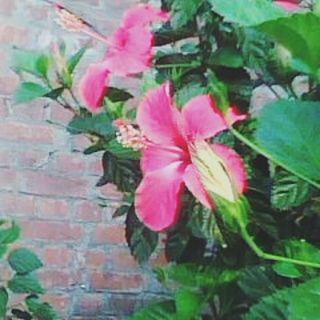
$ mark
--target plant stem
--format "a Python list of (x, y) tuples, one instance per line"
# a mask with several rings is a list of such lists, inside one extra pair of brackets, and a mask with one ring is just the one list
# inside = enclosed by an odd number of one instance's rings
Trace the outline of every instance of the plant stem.
[(284, 168), (298, 177), (306, 181), (317, 188), (320, 189), (320, 183), (318, 183), (303, 175), (297, 172), (291, 168), (288, 168), (285, 164), (280, 161), (275, 159), (269, 154), (264, 150), (257, 145), (252, 142), (251, 141), (236, 130), (232, 128), (230, 128), (230, 130), (235, 136), (237, 138), (252, 149), (258, 153), (273, 161), (275, 163)]
[(239, 221), (238, 220), (239, 223), (241, 234), (243, 238), (249, 246), (256, 254), (259, 257), (263, 259), (275, 261), (279, 262), (283, 262), (290, 263), (307, 267), (319, 268), (320, 270), (320, 264), (318, 263), (307, 261), (294, 259), (276, 255), (264, 252), (256, 243), (253, 238), (248, 232), (246, 226), (245, 226)]
[(179, 67), (183, 68), (192, 67), (197, 67), (201, 66), (201, 64), (189, 63), (183, 63), (179, 64), (165, 64), (155, 65), (154, 67), (159, 69), (162, 68), (170, 68)]

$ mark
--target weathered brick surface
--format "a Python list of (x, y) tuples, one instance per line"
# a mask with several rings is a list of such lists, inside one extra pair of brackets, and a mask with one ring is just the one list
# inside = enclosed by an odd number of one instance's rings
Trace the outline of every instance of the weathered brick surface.
[[(129, 314), (145, 300), (145, 295), (158, 288), (152, 284), (150, 273), (141, 269), (131, 257), (125, 243), (125, 235), (123, 223), (111, 220), (112, 213), (119, 204), (122, 196), (112, 184), (100, 189), (94, 187), (102, 168), (98, 157), (81, 155), (81, 151), (90, 144), (85, 136), (70, 136), (63, 127), (72, 117), (71, 113), (44, 99), (27, 104), (13, 105), (11, 96), (20, 80), (10, 68), (11, 52), (13, 46), (39, 50), (49, 50), (58, 39), (64, 39), (69, 43), (72, 50), (76, 50), (88, 39), (84, 36), (71, 34), (59, 28), (54, 21), (54, 12), (43, 0), (0, 0), (0, 179), (0, 217), (14, 218), (22, 225), (24, 237), (21, 244), (35, 250), (45, 263), (45, 268), (39, 273), (47, 290), (45, 299), (55, 305), (64, 319), (93, 320), (120, 319)], [(118, 24), (123, 11), (139, 0), (66, 0), (62, 2), (72, 10), (85, 17), (102, 32), (107, 34), (112, 32)], [(94, 42), (95, 47), (89, 50), (80, 69), (84, 70), (85, 66), (92, 60), (104, 54), (104, 47)], [(110, 205), (106, 208), (98, 207), (99, 197), (105, 197)], [(1, 275), (5, 275), (7, 270), (0, 266)], [(126, 82), (134, 88), (135, 79)], [(163, 262), (161, 258), (155, 258), (155, 264)], [(46, 120), (50, 120), (59, 125), (49, 125)]]

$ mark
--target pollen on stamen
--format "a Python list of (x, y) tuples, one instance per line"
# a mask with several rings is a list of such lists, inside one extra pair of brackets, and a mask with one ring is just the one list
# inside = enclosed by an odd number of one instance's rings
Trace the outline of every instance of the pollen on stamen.
[(117, 135), (116, 133), (117, 138), (116, 138), (118, 142), (122, 145), (127, 148), (131, 148), (136, 151), (142, 150), (146, 146), (146, 142), (147, 142), (146, 138), (139, 128), (133, 125), (121, 120), (122, 121), (116, 121), (115, 124), (117, 126), (118, 130)]
[(80, 18), (63, 8), (58, 8), (57, 11), (58, 18), (54, 20), (61, 26), (61, 27), (68, 31), (73, 32), (83, 32), (86, 27), (86, 23)]

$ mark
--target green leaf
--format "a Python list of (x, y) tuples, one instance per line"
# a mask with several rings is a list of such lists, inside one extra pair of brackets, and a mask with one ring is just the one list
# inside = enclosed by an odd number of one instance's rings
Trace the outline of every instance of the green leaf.
[(0, 318), (3, 319), (5, 318), (7, 312), (7, 308), (9, 297), (8, 293), (6, 289), (7, 288), (1, 287), (0, 290)]
[(190, 0), (175, 0), (173, 3), (172, 9), (173, 13), (172, 24), (174, 28), (178, 28), (183, 26), (189, 22), (190, 20), (194, 19), (195, 16), (198, 10), (204, 1), (202, 0), (196, 0), (198, 1)]
[(82, 47), (73, 55), (69, 58), (68, 63), (68, 71), (71, 75), (74, 71), (74, 70), (79, 63), (86, 51), (88, 47), (87, 46), (83, 46), (85, 47)]
[(109, 137), (114, 135), (115, 129), (112, 124), (112, 119), (108, 115), (104, 113), (99, 113), (101, 114), (82, 116), (75, 116), (68, 125), (68, 131), (72, 134), (76, 134), (87, 133), (96, 134), (100, 135), (104, 137)]
[[(134, 205), (132, 205), (128, 212), (126, 219), (126, 237), (129, 248), (133, 257), (138, 260), (139, 263), (143, 263), (147, 261), (156, 248), (158, 243), (159, 237), (158, 233), (152, 231), (146, 227), (140, 222), (135, 213)], [(156, 207), (155, 210), (156, 213)]]
[(112, 216), (113, 218), (120, 217), (127, 214), (130, 209), (130, 206), (126, 205), (122, 205), (122, 206), (116, 209)]
[(320, 66), (320, 44), (318, 40), (320, 29), (320, 17), (312, 13), (308, 13), (304, 14), (299, 14), (293, 15), (273, 21), (266, 22), (257, 28), (265, 33), (278, 43), (285, 47), (292, 55), (292, 65), (296, 70), (310, 74), (315, 74)]
[(17, 293), (26, 293), (43, 294), (44, 290), (41, 285), (38, 279), (35, 275), (31, 274), (26, 274), (28, 275), (15, 275), (8, 283), (8, 287), (12, 292)]
[(320, 103), (316, 102), (292, 101), (279, 101), (265, 106), (257, 123), (257, 129), (255, 133), (255, 140), (260, 152), (277, 164), (312, 184), (320, 188), (320, 146), (316, 137), (320, 136), (320, 128), (318, 119), (320, 118)]
[(311, 195), (312, 190), (310, 184), (294, 175), (283, 170), (275, 174), (274, 180), (272, 189), (271, 200), (273, 207), (282, 210), (287, 210), (299, 206), (309, 199)]
[(229, 22), (236, 23), (242, 26), (251, 26), (259, 24), (269, 20), (273, 20), (282, 17), (286, 15), (285, 11), (279, 7), (267, 0), (238, 0), (234, 1), (216, 0), (209, 0), (212, 6), (213, 11), (217, 13), (223, 17), (225, 21)]
[(139, 311), (134, 315), (127, 320), (176, 320), (176, 310), (174, 301), (169, 300), (163, 302), (152, 304), (145, 308)]
[(270, 269), (265, 266), (255, 266), (250, 268), (245, 269), (241, 275), (238, 283), (240, 287), (245, 293), (249, 297), (254, 300), (258, 300), (265, 296), (275, 293), (277, 289), (275, 285), (272, 280), (271, 275)]
[(8, 261), (12, 269), (18, 273), (16, 274), (27, 274), (32, 272), (42, 267), (43, 265), (37, 255), (28, 249), (24, 248), (20, 248), (10, 252), (8, 259)]
[(190, 83), (185, 86), (177, 92), (176, 97), (177, 105), (183, 107), (190, 99), (199, 95), (205, 94), (207, 91), (208, 90), (199, 83), (193, 82), (191, 83)]
[(125, 90), (113, 87), (109, 87), (108, 90), (108, 96), (107, 96), (109, 100), (115, 103), (118, 102), (124, 102), (134, 97), (131, 94)]
[(61, 96), (64, 91), (65, 88), (64, 87), (61, 87), (54, 89), (47, 93), (44, 97), (51, 98), (49, 99), (55, 100), (59, 97)]
[(0, 244), (3, 245), (11, 244), (12, 243), (19, 239), (21, 232), (21, 230), (19, 226), (13, 222), (10, 228), (1, 228), (0, 231)]
[(29, 102), (37, 98), (43, 97), (47, 95), (50, 91), (51, 90), (41, 85), (31, 82), (24, 82), (19, 86), (14, 95), (14, 100), (16, 104)]
[(226, 48), (221, 48), (214, 52), (210, 57), (209, 64), (220, 66), (223, 66), (233, 68), (239, 68), (243, 66), (244, 64), (243, 58), (240, 51), (236, 49), (229, 47), (224, 47)]
[(56, 312), (53, 308), (52, 306), (47, 303), (42, 302), (37, 296), (33, 295), (27, 297), (25, 301), (28, 308), (35, 318), (39, 320), (58, 320), (59, 318), (58, 314)]
[(120, 159), (139, 160), (140, 158), (140, 153), (131, 148), (127, 148), (122, 145), (115, 140), (111, 140), (106, 146), (105, 148), (115, 156)]
[(273, 268), (274, 272), (281, 276), (294, 279), (295, 278), (299, 278), (303, 275), (296, 266), (296, 265), (290, 263), (282, 262), (276, 262), (278, 263), (274, 264), (272, 268)]
[(175, 296), (177, 315), (177, 319), (184, 320), (193, 320), (201, 311), (202, 310), (205, 299), (202, 294), (201, 294), (197, 292), (186, 289), (182, 289), (178, 290)]
[(12, 54), (13, 60), (13, 68), (17, 71), (24, 71), (34, 75), (46, 78), (51, 64), (51, 58), (48, 56), (38, 52), (34, 51), (27, 51), (19, 49), (14, 49)]

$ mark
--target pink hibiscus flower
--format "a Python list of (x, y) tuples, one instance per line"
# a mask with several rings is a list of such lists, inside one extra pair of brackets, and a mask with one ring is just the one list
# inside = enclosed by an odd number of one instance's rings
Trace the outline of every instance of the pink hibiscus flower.
[[(243, 162), (240, 157), (229, 147), (219, 144), (209, 144), (206, 140), (226, 129), (230, 125), (216, 105), (215, 101), (208, 95), (203, 95), (193, 98), (180, 112), (175, 106), (169, 92), (170, 83), (166, 83), (159, 88), (150, 91), (138, 109), (137, 121), (148, 142), (142, 152), (141, 166), (143, 174), (143, 178), (136, 192), (135, 206), (138, 217), (146, 226), (155, 231), (162, 231), (174, 225), (178, 219), (182, 204), (182, 197), (186, 187), (206, 207), (211, 208), (215, 206), (212, 194), (216, 194), (230, 201), (235, 201), (239, 195), (245, 191), (247, 180)], [(236, 112), (232, 112), (229, 118), (233, 122), (243, 119), (243, 115), (239, 116)]]
[(299, 9), (300, 8), (299, 6), (300, 0), (278, 0), (280, 1), (275, 1), (275, 3), (283, 8), (287, 11), (295, 11)]

